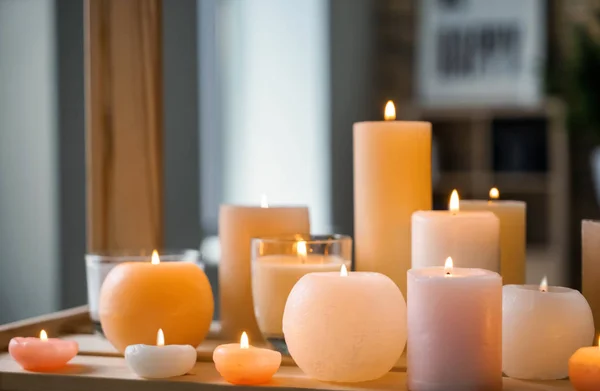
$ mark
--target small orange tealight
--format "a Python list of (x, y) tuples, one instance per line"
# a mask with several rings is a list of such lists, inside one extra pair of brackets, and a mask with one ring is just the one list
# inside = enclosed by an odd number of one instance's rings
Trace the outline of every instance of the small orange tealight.
[(594, 346), (592, 347), (584, 347), (577, 350), (571, 357), (568, 364), (569, 378), (573, 386), (576, 391), (596, 391), (600, 389), (600, 346)]
[(39, 338), (31, 337), (16, 337), (12, 339), (9, 344), (9, 352), (12, 358), (25, 370), (40, 372), (44, 372), (56, 370), (65, 366), (78, 352), (78, 344), (74, 341), (69, 341), (53, 338), (49, 339), (45, 330), (41, 330)]
[(270, 381), (281, 365), (281, 354), (274, 350), (253, 347), (249, 343), (247, 333), (243, 332), (239, 344), (235, 343), (221, 345), (216, 348), (213, 354), (213, 359), (217, 370), (227, 382), (238, 385), (257, 385), (266, 383)]

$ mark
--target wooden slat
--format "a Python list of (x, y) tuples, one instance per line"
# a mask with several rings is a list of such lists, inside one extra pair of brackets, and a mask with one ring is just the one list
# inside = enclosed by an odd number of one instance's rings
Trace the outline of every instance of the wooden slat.
[(600, 221), (584, 220), (582, 222), (582, 293), (587, 300), (592, 310), (595, 324), (596, 336), (600, 333), (600, 240)]
[[(0, 390), (23, 391), (103, 391), (107, 390), (118, 391), (162, 391), (166, 389), (170, 391), (207, 391), (226, 387), (231, 388), (219, 375), (212, 363), (197, 363), (194, 369), (186, 376), (165, 380), (155, 380), (149, 381), (140, 379), (128, 369), (123, 359), (118, 358), (82, 356), (77, 356), (69, 367), (57, 374), (37, 374), (23, 371), (6, 353), (0, 356)], [(369, 382), (350, 384), (324, 383), (308, 378), (299, 368), (282, 366), (271, 383), (264, 386), (252, 387), (254, 391), (279, 390), (286, 391), (296, 389), (348, 391), (384, 391), (408, 391), (405, 372), (391, 372), (378, 380)], [(573, 391), (568, 380), (536, 382), (505, 378), (503, 390), (510, 391)]]
[(162, 247), (163, 236), (162, 107), (161, 30), (161, 0), (87, 0), (85, 15), (86, 39), (85, 43), (86, 65), (85, 73), (86, 83), (87, 203), (88, 251), (95, 251), (119, 249), (149, 249)]

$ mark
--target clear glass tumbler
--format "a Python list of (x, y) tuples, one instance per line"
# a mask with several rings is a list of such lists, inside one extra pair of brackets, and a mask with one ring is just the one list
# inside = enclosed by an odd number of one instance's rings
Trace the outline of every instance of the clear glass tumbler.
[(283, 354), (289, 354), (285, 342), (282, 329), (282, 319), (287, 298), (293, 287), (303, 275), (313, 272), (339, 272), (343, 263), (350, 271), (352, 256), (352, 237), (341, 235), (293, 235), (289, 236), (253, 238), (251, 243), (252, 269), (252, 286), (254, 309), (259, 328), (264, 338)]
[[(99, 306), (99, 299), (101, 287), (108, 273), (117, 265), (124, 262), (151, 262), (151, 257), (152, 251), (141, 250), (139, 251), (115, 251), (92, 253), (86, 254), (86, 275), (87, 281), (88, 301), (91, 319), (97, 331), (102, 332), (100, 322), (98, 310)], [(192, 249), (184, 249), (182, 250), (170, 250), (158, 251), (160, 262), (190, 262), (198, 264), (204, 270), (204, 266), (200, 261), (199, 251)]]

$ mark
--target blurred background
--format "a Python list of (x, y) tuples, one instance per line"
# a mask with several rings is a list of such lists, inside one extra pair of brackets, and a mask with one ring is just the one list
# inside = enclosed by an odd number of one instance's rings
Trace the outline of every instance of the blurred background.
[[(265, 193), (271, 204), (309, 204), (314, 233), (353, 233), (352, 123), (365, 120), (382, 120), (385, 101), (395, 100), (400, 119), (432, 121), (434, 129), (434, 205), (445, 209), (450, 191), (457, 187), (462, 198), (486, 198), (490, 187), (498, 186), (502, 198), (527, 201), (528, 281), (536, 284), (546, 273), (551, 284), (580, 287), (580, 219), (600, 217), (600, 110), (600, 7), (590, 0), (162, 0), (164, 134), (164, 227), (166, 248), (201, 248), (212, 283), (216, 283), (218, 205), (224, 203), (258, 204)], [(0, 324), (87, 303), (84, 255), (86, 251), (84, 48), (83, 0), (0, 0)]]

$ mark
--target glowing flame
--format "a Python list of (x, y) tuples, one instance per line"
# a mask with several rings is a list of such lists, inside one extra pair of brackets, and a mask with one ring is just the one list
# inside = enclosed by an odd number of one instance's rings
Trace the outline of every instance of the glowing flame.
[(249, 340), (246, 332), (244, 331), (241, 336), (240, 341), (240, 348), (243, 349), (249, 349)]
[(157, 340), (156, 345), (159, 346), (164, 346), (165, 344), (165, 339), (164, 334), (162, 329), (159, 329), (157, 333)]
[(349, 276), (348, 275), (348, 271), (347, 268), (345, 264), (342, 264), (340, 271), (340, 276), (345, 277)]
[(395, 107), (393, 101), (389, 100), (386, 104), (384, 112), (384, 118), (386, 121), (395, 120), (396, 118), (396, 112)]
[(261, 199), (261, 200), (260, 204), (261, 208), (268, 208), (268, 203), (266, 194), (262, 194)]
[(445, 262), (444, 268), (445, 274), (446, 276), (450, 276), (452, 275), (453, 267), (453, 261), (451, 257), (448, 257)]
[(151, 264), (156, 265), (160, 263), (160, 259), (157, 250), (154, 250), (152, 253), (151, 260)]
[(43, 328), (40, 332), (39, 337), (40, 340), (43, 341), (47, 341), (48, 339), (48, 337), (46, 332)]
[(495, 187), (494, 187), (490, 189), (489, 193), (489, 197), (491, 200), (495, 200), (498, 199), (500, 194), (498, 189)]
[(545, 275), (541, 282), (539, 287), (539, 291), (542, 292), (547, 292), (548, 290), (548, 285), (547, 278)]
[(297, 253), (299, 256), (306, 257), (307, 253), (306, 241), (298, 241), (297, 244)]
[(454, 189), (451, 194), (451, 195), (449, 203), (449, 209), (451, 212), (455, 212), (459, 211), (460, 207), (459, 206), (459, 197), (458, 193), (456, 189)]

